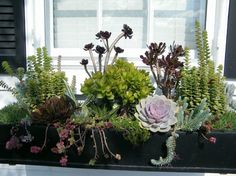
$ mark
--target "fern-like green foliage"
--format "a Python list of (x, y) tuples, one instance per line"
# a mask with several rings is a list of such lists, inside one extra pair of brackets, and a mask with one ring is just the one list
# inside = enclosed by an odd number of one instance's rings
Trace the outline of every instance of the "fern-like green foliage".
[(0, 80), (0, 87), (4, 88), (5, 90), (13, 93), (14, 94), (15, 93), (13, 88), (9, 86), (7, 86), (9, 85), (2, 80)]
[(196, 22), (195, 29), (196, 44), (197, 48), (198, 62), (198, 67), (190, 67), (189, 63), (190, 63), (189, 51), (190, 50), (186, 49), (185, 61), (185, 65), (183, 69), (181, 74), (182, 76), (180, 81), (179, 90), (179, 96), (186, 97), (189, 105), (188, 107), (190, 110), (193, 109), (200, 104), (201, 100), (205, 98), (207, 103), (207, 106), (215, 116), (221, 114), (226, 110), (226, 93), (225, 89), (224, 78), (222, 75), (222, 66), (218, 66), (217, 71), (216, 70), (214, 63), (210, 58), (210, 51), (208, 41), (207, 32), (201, 29), (199, 22)]
[(123, 133), (124, 138), (130, 142), (134, 145), (138, 145), (147, 141), (150, 137), (150, 132), (147, 130), (143, 128), (140, 128), (140, 126), (138, 120), (126, 117), (119, 117), (117, 118), (111, 118), (110, 120), (112, 124), (114, 129)]
[(199, 129), (204, 122), (210, 119), (211, 115), (210, 111), (207, 107), (207, 104), (206, 99), (203, 99), (199, 105), (198, 105), (193, 109), (189, 111), (188, 109), (188, 105), (186, 97), (182, 100), (180, 97), (177, 103), (178, 103), (180, 108), (177, 114), (177, 117), (178, 121), (176, 127), (178, 129), (189, 131), (194, 131)]
[(149, 73), (143, 70), (138, 70), (133, 64), (123, 60), (117, 60), (116, 64), (107, 66), (106, 72), (103, 74), (100, 72), (93, 73), (92, 77), (85, 80), (81, 88), (81, 92), (88, 96), (93, 95), (97, 101), (101, 101), (103, 105), (110, 107), (114, 104), (118, 104), (122, 108), (128, 108), (137, 103), (141, 99), (146, 97), (152, 93), (154, 89), (152, 85), (149, 77)]
[(4, 107), (0, 110), (0, 123), (5, 124), (16, 124), (20, 122), (22, 120), (20, 119), (26, 118), (27, 114), (26, 110), (20, 107), (21, 106), (17, 103), (13, 103), (13, 104), (8, 105)]

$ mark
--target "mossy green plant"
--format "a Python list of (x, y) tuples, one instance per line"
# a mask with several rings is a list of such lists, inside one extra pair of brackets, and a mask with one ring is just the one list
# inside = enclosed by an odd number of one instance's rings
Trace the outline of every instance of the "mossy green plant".
[(226, 112), (220, 116), (220, 118), (214, 121), (212, 127), (213, 125), (213, 129), (222, 130), (236, 130), (236, 112), (231, 111), (227, 111), (229, 112)]
[(150, 133), (147, 129), (141, 128), (140, 129), (139, 121), (134, 118), (126, 117), (119, 117), (115, 118), (111, 118), (110, 120), (114, 129), (123, 133), (124, 138), (130, 142), (134, 145), (138, 145), (147, 141), (150, 137)]
[(154, 89), (149, 77), (149, 73), (143, 70), (138, 70), (133, 64), (123, 60), (119, 60), (113, 65), (108, 65), (105, 73), (97, 72), (92, 74), (92, 77), (85, 80), (83, 85), (81, 86), (81, 90), (85, 95), (89, 96), (93, 95), (95, 97), (96, 105), (99, 101), (103, 105), (108, 107), (112, 107), (113, 105), (117, 104), (126, 112), (136, 104), (137, 104), (140, 99), (144, 98), (152, 93)]
[(14, 104), (10, 104), (4, 107), (0, 110), (0, 123), (5, 124), (16, 124), (18, 123), (23, 119), (27, 117), (27, 111), (21, 107), (20, 107), (18, 103), (12, 103)]

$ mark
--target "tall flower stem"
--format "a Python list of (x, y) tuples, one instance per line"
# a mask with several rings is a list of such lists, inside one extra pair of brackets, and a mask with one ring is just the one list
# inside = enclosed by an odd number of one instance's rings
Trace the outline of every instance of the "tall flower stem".
[(92, 137), (94, 144), (95, 152), (94, 159), (96, 160), (98, 157), (98, 153), (96, 141), (94, 131), (94, 129), (92, 129)]
[(84, 68), (89, 77), (91, 78), (91, 74), (89, 72), (87, 68), (87, 65), (84, 65)]
[(123, 37), (125, 33), (123, 32), (118, 36), (117, 37), (113, 42), (109, 48), (109, 50), (108, 50), (105, 58), (104, 69), (104, 73), (109, 62), (110, 55), (114, 47), (119, 40)]
[[(92, 51), (92, 49), (89, 49), (89, 52), (90, 56), (94, 69), (95, 72), (97, 72), (96, 64), (95, 61)], [(90, 75), (90, 77), (91, 77), (91, 76)]]
[(107, 142), (104, 130), (101, 130), (103, 136), (103, 140), (106, 148), (109, 153), (115, 158), (116, 158), (116, 156), (110, 149), (107, 143)]
[(113, 61), (112, 59), (111, 65), (112, 65), (116, 62), (118, 54), (117, 52), (114, 56)]
[(99, 54), (98, 58), (99, 64), (99, 70), (101, 73), (102, 69), (102, 54)]

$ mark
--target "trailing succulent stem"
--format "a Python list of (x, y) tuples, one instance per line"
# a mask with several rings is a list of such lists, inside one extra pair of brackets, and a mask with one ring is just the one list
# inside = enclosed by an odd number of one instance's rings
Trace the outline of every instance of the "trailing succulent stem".
[(169, 165), (173, 160), (175, 156), (176, 140), (176, 139), (178, 136), (179, 135), (174, 132), (172, 132), (171, 136), (167, 138), (169, 139), (166, 140), (167, 154), (168, 155), (164, 158), (160, 157), (159, 160), (153, 159), (150, 160), (151, 164), (156, 166), (160, 166)]

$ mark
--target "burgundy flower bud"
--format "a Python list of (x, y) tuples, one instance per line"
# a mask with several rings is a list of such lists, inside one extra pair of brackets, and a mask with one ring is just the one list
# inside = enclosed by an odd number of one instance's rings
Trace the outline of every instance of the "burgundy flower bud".
[(82, 59), (82, 62), (81, 60), (80, 64), (85, 66), (86, 65), (88, 64), (88, 59)]
[(215, 144), (216, 142), (216, 138), (214, 137), (210, 137), (209, 140), (209, 142)]
[(126, 24), (124, 24), (123, 27), (122, 32), (124, 32), (124, 36), (126, 40), (127, 36), (130, 40), (132, 37), (133, 32), (132, 29)]
[(101, 46), (97, 45), (95, 51), (97, 53), (101, 55), (105, 53), (105, 48)]
[(91, 43), (88, 44), (87, 43), (84, 47), (84, 50), (87, 51), (93, 48), (95, 46)]
[(105, 31), (101, 31), (96, 34), (97, 39), (109, 39), (111, 35), (111, 32)]
[(42, 148), (37, 146), (31, 146), (30, 151), (32, 153), (36, 154), (40, 152), (41, 152)]
[(114, 47), (115, 52), (118, 53), (123, 53), (124, 51), (125, 50), (119, 47)]

